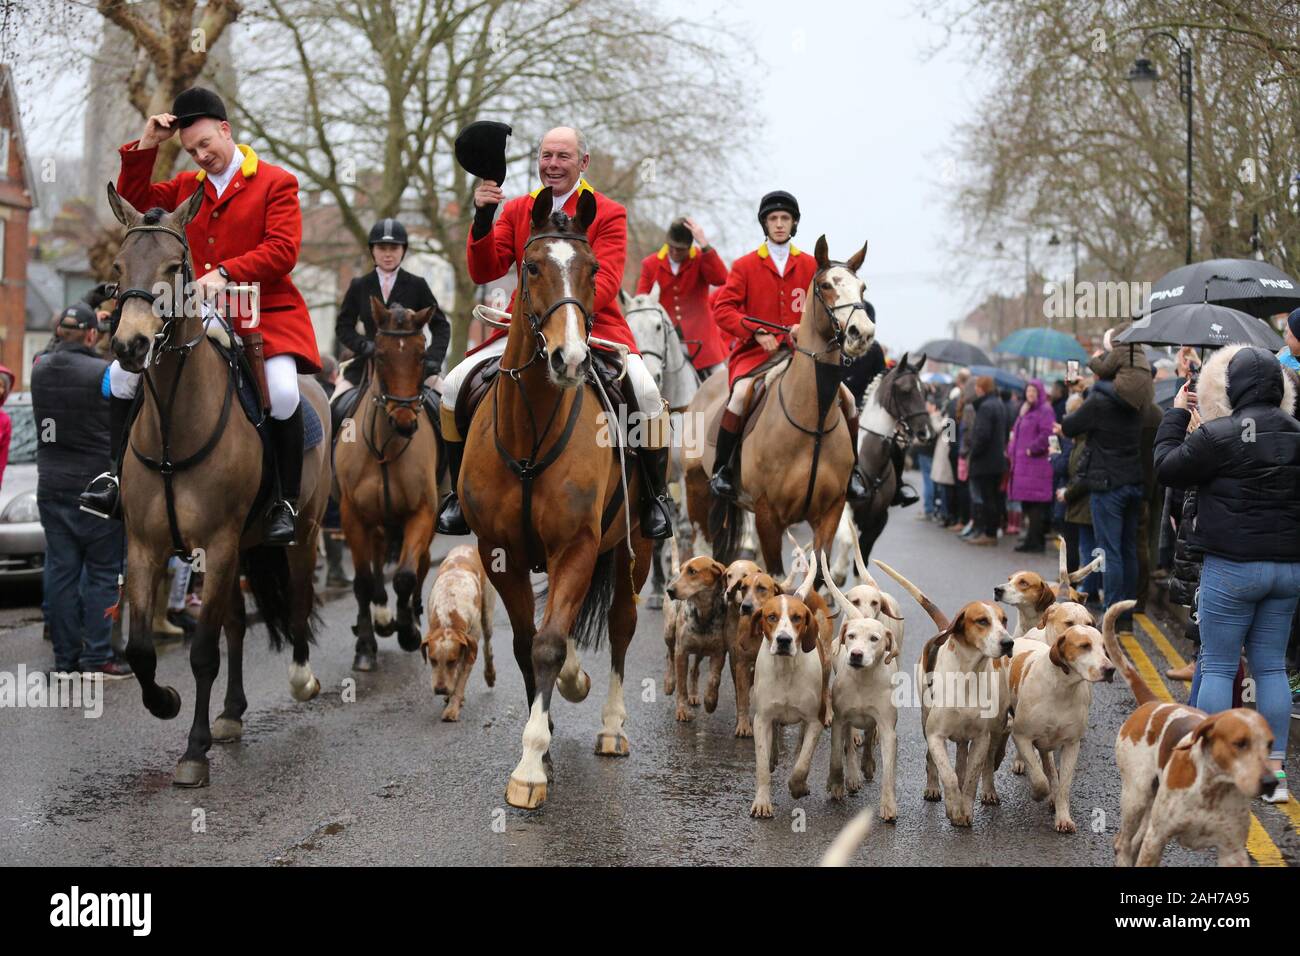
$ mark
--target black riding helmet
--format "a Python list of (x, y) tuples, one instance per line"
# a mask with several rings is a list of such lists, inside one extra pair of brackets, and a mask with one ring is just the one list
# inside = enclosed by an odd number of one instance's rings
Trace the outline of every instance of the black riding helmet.
[(370, 231), (368, 239), (368, 246), (372, 248), (375, 244), (384, 243), (397, 244), (409, 249), (409, 243), (406, 230), (399, 220), (389, 217), (377, 221)]
[(798, 203), (794, 196), (788, 192), (781, 190), (776, 190), (764, 195), (760, 203), (758, 213), (758, 220), (766, 236), (766, 217), (771, 213), (777, 211), (785, 211), (790, 213), (794, 221), (791, 233), (792, 238), (796, 232), (801, 215)]

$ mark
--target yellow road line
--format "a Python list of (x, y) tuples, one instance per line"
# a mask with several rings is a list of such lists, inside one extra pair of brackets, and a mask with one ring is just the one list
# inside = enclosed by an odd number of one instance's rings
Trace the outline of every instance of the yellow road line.
[[(1137, 613), (1133, 617), (1142, 627), (1172, 667), (1183, 667), (1186, 662), (1156, 623), (1145, 614)], [(1274, 804), (1270, 805), (1288, 818), (1293, 829), (1300, 835), (1300, 804), (1294, 796), (1284, 804)]]
[[(1156, 696), (1163, 701), (1176, 702), (1153, 663), (1142, 648), (1134, 635), (1119, 635), (1119, 640), (1137, 670)], [(1247, 849), (1251, 856), (1259, 865), (1274, 867), (1287, 865), (1280, 851), (1256, 816), (1252, 812), (1247, 841)]]
[(1185, 666), (1187, 662), (1179, 653), (1157, 625), (1148, 618), (1146, 614), (1138, 613), (1133, 616), (1143, 628), (1172, 668), (1179, 668)]

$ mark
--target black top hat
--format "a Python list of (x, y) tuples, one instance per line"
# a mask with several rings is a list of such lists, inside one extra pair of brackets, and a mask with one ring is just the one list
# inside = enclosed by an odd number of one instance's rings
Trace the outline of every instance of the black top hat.
[(175, 122), (178, 128), (183, 129), (200, 119), (209, 117), (224, 121), (228, 120), (225, 104), (215, 92), (201, 87), (192, 87), (178, 94), (174, 101), (171, 112), (176, 118)]
[(72, 330), (77, 329), (85, 330), (99, 327), (96, 314), (86, 303), (78, 301), (69, 306), (63, 311), (58, 324), (59, 328)]
[(467, 172), (476, 177), (502, 185), (506, 172), (506, 142), (513, 130), (508, 124), (492, 121), (475, 121), (463, 129), (456, 138), (454, 148), (456, 159)]

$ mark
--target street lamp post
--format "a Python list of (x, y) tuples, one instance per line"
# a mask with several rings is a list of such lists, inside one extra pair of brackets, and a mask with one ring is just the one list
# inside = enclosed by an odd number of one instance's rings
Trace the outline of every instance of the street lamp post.
[[(1078, 273), (1079, 263), (1079, 233), (1075, 230), (1072, 235), (1072, 255), (1073, 253), (1070, 293), (1071, 298), (1072, 332), (1077, 341), (1078, 335), (1078, 317), (1077, 308), (1073, 308), (1073, 301), (1077, 296)], [(1057, 233), (1053, 233), (1048, 244), (1054, 247), (1061, 245), (1061, 241)]]
[[(1178, 48), (1179, 72), (1179, 97), (1185, 103), (1186, 125), (1186, 263), (1191, 265), (1193, 254), (1192, 230), (1193, 174), (1193, 119), (1192, 114), (1193, 98), (1192, 48), (1190, 43), (1185, 45), (1175, 34), (1167, 31), (1154, 31), (1144, 37), (1143, 52), (1154, 37), (1161, 37), (1169, 40)], [(1158, 72), (1148, 58), (1138, 58), (1129, 72), (1127, 79), (1148, 102), (1154, 97), (1156, 83), (1159, 78)]]

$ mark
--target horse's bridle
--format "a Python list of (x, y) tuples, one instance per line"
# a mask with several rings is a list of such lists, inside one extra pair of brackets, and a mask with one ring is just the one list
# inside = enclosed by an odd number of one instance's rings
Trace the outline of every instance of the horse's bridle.
[(820, 361), (819, 356), (840, 349), (845, 341), (844, 327), (838, 319), (837, 310), (848, 308), (852, 311), (861, 310), (867, 313), (867, 304), (865, 300), (842, 303), (832, 306), (827, 303), (820, 289), (818, 280), (833, 268), (840, 267), (848, 269), (847, 263), (831, 262), (825, 268), (818, 271), (814, 276), (812, 283), (816, 300), (826, 312), (830, 321), (832, 333), (826, 348), (816, 352), (794, 345), (795, 350), (809, 356), (816, 361)]
[[(665, 372), (672, 373), (680, 372), (686, 366), (692, 364), (693, 356), (689, 356), (685, 349), (679, 352), (681, 364), (674, 366), (669, 363), (669, 356), (672, 351), (669, 347), (671, 336), (675, 334), (683, 345), (687, 344), (687, 340), (683, 339), (678, 328), (672, 323), (664, 309), (659, 306), (642, 306), (624, 311), (624, 317), (640, 313), (655, 313), (659, 319), (659, 326), (663, 339), (663, 352), (642, 348), (638, 342), (638, 352), (643, 356), (652, 356), (660, 359)], [(657, 381), (657, 385), (663, 384)]]
[[(554, 312), (566, 305), (572, 305), (582, 313), (584, 322), (584, 341), (590, 338), (594, 324), (594, 316), (581, 301), (573, 297), (564, 297), (555, 301), (540, 315), (532, 305), (529, 290), (529, 272), (526, 264), (520, 264), (519, 305), (529, 323), (535, 344), (533, 355), (522, 365), (515, 368), (500, 367), (500, 371), (516, 381), (523, 371), (539, 360), (545, 361), (549, 355), (542, 327)], [(524, 247), (525, 254), (531, 243), (545, 239), (557, 239), (590, 245), (586, 236), (550, 232), (530, 236)]]
[[(233, 349), (225, 359), (230, 368), (222, 407), (218, 421), (207, 441), (194, 453), (179, 460), (173, 459), (171, 446), (172, 422), (168, 413), (174, 403), (190, 352), (207, 337), (206, 322), (201, 323), (198, 333), (188, 341), (173, 344), (169, 340), (176, 321), (187, 317), (184, 304), (177, 310), (174, 302), (171, 313), (163, 317), (163, 327), (155, 334), (156, 348), (141, 375), (158, 412), (161, 454), (157, 460), (142, 454), (128, 438), (128, 444), (138, 460), (149, 469), (159, 473), (163, 481), (165, 502), (174, 554), (188, 563), (190, 555), (180, 535), (173, 482), (175, 473), (199, 464), (213, 451), (223, 435), (229, 419), (236, 384), (237, 360)], [(152, 224), (128, 227), (123, 239), (135, 233), (161, 232), (177, 240), (182, 246), (183, 298), (187, 299), (193, 276), (189, 244), (182, 232), (163, 225)], [(150, 372), (167, 352), (179, 355), (177, 369), (172, 381), (166, 405), (162, 402)], [(114, 289), (119, 314), (123, 304), (133, 298), (145, 300), (155, 309), (159, 295), (149, 290), (133, 287), (125, 290)]]
[[(389, 393), (377, 361), (372, 359), (372, 364), (379, 389), (372, 399), (374, 403), (385, 408), (389, 422), (395, 426), (391, 413), (386, 409), (389, 404), (408, 409), (418, 408), (423, 399), (423, 392), (418, 390), (414, 396), (397, 396)], [(422, 336), (422, 329), (396, 330), (387, 330), (376, 326), (375, 337), (383, 336), (399, 338)], [(418, 430), (419, 419), (418, 414), (415, 422)]]

